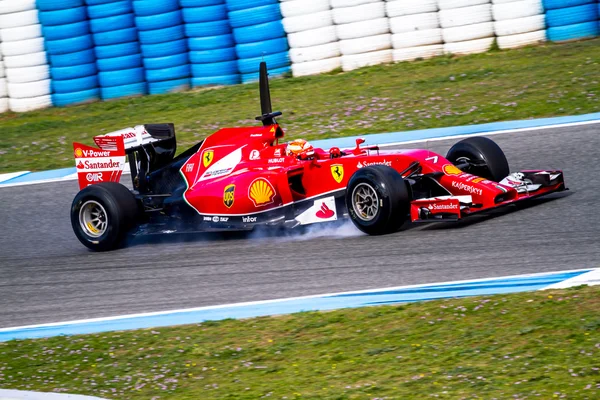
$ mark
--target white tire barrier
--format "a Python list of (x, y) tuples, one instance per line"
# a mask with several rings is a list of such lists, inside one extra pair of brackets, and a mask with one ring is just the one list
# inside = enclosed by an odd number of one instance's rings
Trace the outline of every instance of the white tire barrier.
[(442, 28), (449, 28), (474, 24), (492, 21), (492, 13), (491, 4), (479, 4), (481, 5), (452, 9), (442, 10), (439, 12), (440, 24)]
[(461, 55), (476, 54), (486, 52), (490, 49), (494, 41), (493, 37), (487, 38), (461, 42), (449, 43), (444, 43), (444, 52), (450, 54)]
[(499, 49), (506, 49), (536, 44), (546, 40), (545, 21), (544, 9), (542, 4), (542, 0), (514, 0), (509, 2), (505, 0), (493, 0), (492, 12), (494, 20), (494, 30), (497, 37), (497, 41)]
[(51, 105), (50, 95), (51, 89), (50, 73), (45, 50), (45, 45), (35, 0), (0, 1), (0, 51), (4, 57), (2, 77), (0, 84), (0, 112), (10, 109), (15, 112), (24, 112), (47, 107)]
[(386, 16), (386, 1), (332, 1), (332, 8), (333, 20), (336, 25), (337, 35), (340, 40), (341, 62), (343, 71), (348, 71), (366, 66), (392, 62), (391, 47), (392, 47), (389, 20)]
[(393, 34), (392, 43), (394, 50), (392, 55), (394, 62), (407, 61), (443, 55), (443, 39), (439, 19), (437, 0), (388, 0), (386, 7), (387, 14), (390, 18), (390, 29)]
[(442, 34), (444, 41), (444, 52), (450, 54), (462, 55), (471, 54), (475, 54), (487, 51), (491, 48), (495, 38), (492, 10), (492, 5), (490, 0), (439, 0), (438, 4), (439, 8), (440, 25), (443, 29)]
[(466, 41), (491, 37), (494, 37), (494, 26), (493, 22), (486, 22), (482, 23), (443, 29), (443, 36), (444, 42), (448, 43)]
[(333, 13), (331, 9), (329, 0), (293, 0), (280, 2), (281, 12), (283, 16), (282, 22), (285, 30), (288, 34), (289, 54), (293, 76), (303, 76), (328, 72), (340, 67), (340, 46), (333, 21)]

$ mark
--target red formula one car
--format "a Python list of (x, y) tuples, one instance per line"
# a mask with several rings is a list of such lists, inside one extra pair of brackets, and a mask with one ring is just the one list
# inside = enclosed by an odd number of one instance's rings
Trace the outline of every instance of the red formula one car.
[[(363, 146), (364, 140), (357, 140), (355, 149), (332, 148), (328, 150), (308, 147), (304, 142), (296, 143), (300, 151), (280, 142), (285, 133), (275, 120), (281, 113), (271, 111), (266, 65), (262, 63), (260, 77), (262, 126), (221, 129), (176, 157), (175, 131), (172, 124), (142, 125), (93, 138), (99, 148), (73, 143), (81, 190), (72, 202), (71, 219), (75, 234), (85, 246), (98, 251), (114, 249), (123, 245), (127, 234), (186, 232), (221, 230), (250, 230), (258, 226), (293, 227), (350, 218), (358, 229), (368, 234), (377, 235), (395, 232), (407, 221), (420, 222), (455, 221), (466, 216), (565, 189), (562, 171), (524, 171), (510, 175), (507, 160), (501, 149), (492, 140), (482, 137), (467, 138), (454, 145), (445, 157), (426, 150), (405, 150), (383, 151), (376, 146)], [(118, 183), (127, 158), (130, 167), (133, 191)]]

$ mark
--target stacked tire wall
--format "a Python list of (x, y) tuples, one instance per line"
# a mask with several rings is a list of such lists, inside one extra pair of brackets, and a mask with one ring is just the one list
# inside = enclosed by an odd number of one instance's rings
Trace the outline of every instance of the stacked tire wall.
[(108, 100), (128, 96), (141, 95), (147, 92), (137, 30), (134, 18), (132, 0), (85, 0), (94, 44), (94, 53), (98, 74), (101, 99)]
[(3, 68), (0, 68), (0, 76), (6, 75), (0, 79), (0, 111), (7, 111), (24, 112), (46, 107), (52, 105), (50, 74), (41, 27), (39, 23), (39, 14), (34, 0), (22, 0), (18, 1), (0, 1), (0, 49), (3, 56)]
[(348, 71), (365, 66), (427, 58), (447, 54), (470, 54), (488, 51), (495, 42), (501, 50), (549, 41), (558, 42), (591, 38), (600, 35), (600, 1), (594, 0), (1, 0), (0, 5), (0, 112), (8, 111), (23, 112), (51, 106), (64, 106), (93, 101), (148, 94), (158, 94), (210, 85), (225, 85), (258, 81), (259, 62), (266, 61), (272, 77), (292, 72), (294, 76), (314, 75), (340, 69)]
[(260, 61), (265, 61), (269, 67), (269, 76), (277, 76), (285, 74), (290, 71), (289, 49), (285, 31), (283, 27), (279, 1), (275, 0), (226, 0), (228, 11), (228, 16), (233, 32), (234, 39), (236, 44), (237, 64), (243, 83), (247, 83), (257, 81)]
[(234, 39), (228, 19), (227, 7), (224, 0), (180, 0), (183, 11), (183, 16), (189, 49), (189, 56), (191, 64), (192, 83), (193, 87), (209, 85), (228, 85), (240, 83), (241, 79), (238, 71), (237, 58)]

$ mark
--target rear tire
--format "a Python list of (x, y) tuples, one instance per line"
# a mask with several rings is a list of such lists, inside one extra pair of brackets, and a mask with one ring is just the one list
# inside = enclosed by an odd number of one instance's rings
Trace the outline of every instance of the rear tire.
[(358, 229), (370, 235), (379, 235), (397, 232), (407, 219), (410, 211), (410, 197), (408, 188), (403, 178), (397, 171), (390, 167), (381, 165), (360, 168), (350, 179), (347, 187), (346, 198), (346, 204), (351, 220)]
[(71, 211), (71, 223), (75, 234), (82, 244), (94, 251), (104, 251), (113, 250), (123, 246), (127, 234), (136, 222), (139, 210), (137, 202), (133, 194), (124, 186), (115, 182), (103, 182), (85, 188), (78, 193), (73, 201)]
[(469, 167), (464, 169), (463, 172), (469, 173), (492, 181), (499, 182), (510, 174), (508, 162), (504, 153), (498, 145), (493, 141), (485, 137), (471, 137), (460, 141), (451, 147), (447, 154), (446, 158), (456, 165), (468, 160), (471, 163)]

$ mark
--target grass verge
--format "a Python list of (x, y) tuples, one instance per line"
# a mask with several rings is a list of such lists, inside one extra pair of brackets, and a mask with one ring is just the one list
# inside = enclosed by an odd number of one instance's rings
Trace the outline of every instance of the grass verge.
[(598, 399), (600, 395), (600, 287), (579, 287), (566, 290), (523, 293), (333, 311), (301, 313), (285, 316), (211, 322), (188, 326), (0, 343), (0, 387), (25, 390), (64, 391), (122, 399), (270, 399), (364, 399), (483, 398)]
[[(323, 138), (381, 132), (452, 126), (508, 120), (600, 112), (600, 39), (556, 45), (552, 44), (510, 51), (494, 51), (484, 54), (465, 57), (441, 57), (430, 60), (372, 67), (351, 72), (272, 81), (274, 107), (285, 112), (280, 121), (290, 137)], [(251, 84), (174, 94), (125, 99), (64, 108), (55, 108), (23, 114), (6, 113), (0, 116), (0, 173), (22, 170), (42, 170), (73, 165), (71, 141), (91, 142), (91, 136), (138, 124), (156, 122), (175, 122), (181, 150), (222, 127), (254, 125), (253, 117), (259, 113), (258, 84)]]

